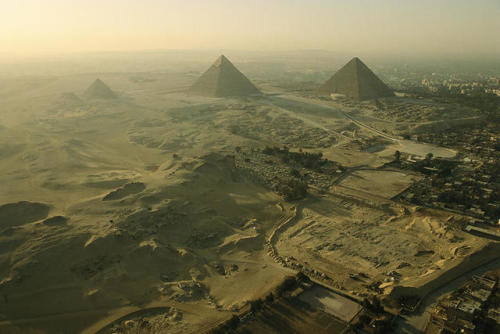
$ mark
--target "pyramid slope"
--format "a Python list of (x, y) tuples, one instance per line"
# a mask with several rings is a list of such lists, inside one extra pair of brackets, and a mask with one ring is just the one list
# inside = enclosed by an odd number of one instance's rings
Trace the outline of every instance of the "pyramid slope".
[(98, 79), (96, 79), (88, 88), (85, 92), (85, 96), (92, 98), (110, 99), (115, 98), (116, 98), (116, 93), (109, 88), (102, 80)]
[(393, 96), (392, 90), (375, 75), (359, 58), (355, 57), (337, 72), (327, 81), (320, 87), (319, 92), (322, 94), (329, 94), (336, 93), (341, 94), (360, 100), (374, 99), (382, 97)]
[(222, 54), (216, 61), (193, 85), (190, 90), (191, 93), (199, 95), (214, 97), (239, 96), (251, 95), (260, 93), (260, 91), (252, 84), (248, 78), (243, 74)]
[(84, 101), (73, 92), (64, 92), (63, 94), (62, 92), (56, 101), (56, 103), (61, 104), (67, 104), (76, 105), (80, 105), (84, 103)]
[(57, 110), (58, 109), (75, 109), (81, 107), (83, 107), (85, 104), (84, 100), (77, 96), (75, 93), (71, 92), (66, 92), (61, 94), (58, 98), (54, 100), (52, 108)]

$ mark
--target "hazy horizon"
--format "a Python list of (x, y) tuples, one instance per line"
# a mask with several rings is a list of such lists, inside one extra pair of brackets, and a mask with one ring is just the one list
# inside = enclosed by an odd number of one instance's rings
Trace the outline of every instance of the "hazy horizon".
[(486, 333), (496, 332), (493, 323), (500, 273), (500, 0), (0, 0), (0, 333), (167, 334), (394, 333), (438, 333), (442, 328), (474, 328)]
[(270, 1), (256, 0), (251, 2), (222, 0), (206, 1), (169, 1), (147, 0), (139, 2), (110, 0), (102, 1), (93, 0), (68, 2), (61, 0), (21, 0), (7, 2), (3, 7), (0, 56), (9, 58), (78, 53), (162, 50), (255, 50), (266, 52), (294, 50), (322, 50), (357, 55), (394, 55), (417, 57), (426, 57), (437, 54), (461, 57), (494, 57), (500, 54), (500, 23), (497, 19), (500, 13), (500, 2), (494, 0), (466, 1), (462, 0), (418, 1), (328, 1), (320, 0)]

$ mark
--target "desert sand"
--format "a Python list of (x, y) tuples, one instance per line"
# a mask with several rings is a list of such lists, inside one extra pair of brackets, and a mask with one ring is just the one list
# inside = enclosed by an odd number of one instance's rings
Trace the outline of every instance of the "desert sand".
[[(6, 77), (0, 88), (1, 107), (0, 130), (0, 333), (111, 333), (114, 324), (136, 328), (145, 317), (159, 331), (171, 333), (201, 333), (229, 317), (253, 299), (262, 297), (294, 270), (277, 262), (268, 254), (267, 241), (273, 233), (272, 245), (282, 257), (293, 257), (294, 261), (331, 277), (331, 285), (358, 296), (366, 295), (368, 283), (387, 280), (387, 273), (396, 269), (401, 275), (400, 282), (386, 281), (387, 294), (395, 284), (421, 285), (436, 272), (448, 269), (491, 242), (460, 231), (461, 216), (434, 210), (403, 206), (390, 200), (420, 176), (411, 173), (380, 168), (399, 150), (439, 155), (439, 148), (414, 143), (403, 147), (391, 137), (385, 138), (345, 116), (349, 112), (370, 126), (379, 126), (376, 119), (366, 117), (370, 109), (362, 104), (355, 108), (336, 102), (323, 103), (263, 89), (263, 96), (235, 98), (212, 98), (195, 96), (184, 92), (196, 79), (192, 72), (167, 73), (154, 71)], [(345, 174), (324, 176), (304, 200), (288, 203), (258, 176), (260, 170), (248, 171), (238, 159), (252, 166), (255, 152), (269, 145), (320, 153), (325, 157), (346, 167)], [(98, 77), (114, 94), (89, 94), (88, 88)], [(288, 170), (277, 161), (269, 168), (276, 171)], [(367, 278), (351, 280), (349, 274), (365, 273)]]

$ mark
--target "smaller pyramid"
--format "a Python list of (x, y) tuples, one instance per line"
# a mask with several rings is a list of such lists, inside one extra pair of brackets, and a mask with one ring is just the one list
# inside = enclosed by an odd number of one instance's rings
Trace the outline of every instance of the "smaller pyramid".
[(87, 89), (84, 94), (86, 96), (90, 98), (109, 99), (115, 98), (117, 97), (116, 93), (107, 86), (102, 80), (98, 79), (96, 79)]
[(85, 102), (73, 92), (65, 92), (60, 95), (54, 102), (50, 111), (52, 112), (65, 111), (74, 110), (78, 110), (85, 106)]
[(319, 90), (319, 94), (342, 94), (358, 100), (364, 100), (375, 99), (394, 95), (393, 91), (383, 82), (357, 57), (355, 57), (334, 74), (331, 78), (322, 85)]
[(72, 92), (63, 92), (59, 97), (56, 102), (56, 104), (62, 105), (79, 106), (84, 104), (84, 101), (74, 93)]
[(261, 92), (252, 84), (248, 78), (243, 74), (222, 54), (215, 62), (192, 86), (189, 91), (194, 94), (212, 97), (243, 96), (258, 94)]

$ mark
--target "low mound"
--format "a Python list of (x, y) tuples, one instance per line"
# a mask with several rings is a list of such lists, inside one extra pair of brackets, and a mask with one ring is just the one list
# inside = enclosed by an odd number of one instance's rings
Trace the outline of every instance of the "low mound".
[(104, 201), (114, 200), (118, 200), (123, 198), (129, 195), (140, 193), (146, 189), (146, 187), (143, 183), (137, 182), (133, 183), (131, 183), (127, 184), (121, 188), (111, 192), (104, 197), (103, 200)]
[(119, 187), (125, 184), (128, 180), (126, 179), (117, 179), (115, 180), (109, 180), (97, 181), (87, 182), (83, 183), (84, 186), (94, 188), (104, 188), (104, 189), (108, 188), (112, 188)]
[(40, 203), (36, 203), (25, 201), (20, 201), (22, 202), (3, 204), (5, 205), (0, 206), (0, 227), (6, 227), (20, 225), (33, 222), (47, 217), (49, 212), (50, 208), (47, 204)]
[[(113, 322), (123, 306), (131, 311), (150, 306), (151, 302), (206, 305), (208, 310), (223, 297), (221, 286), (226, 283), (226, 277), (240, 275), (246, 277), (246, 265), (241, 265), (241, 270), (231, 261), (224, 260), (228, 251), (230, 256), (249, 255), (255, 250), (260, 253), (265, 244), (264, 233), (259, 232), (283, 218), (283, 211), (275, 206), (278, 198), (264, 188), (249, 182), (235, 168), (234, 157), (213, 154), (186, 161), (185, 166), (179, 161), (163, 173), (168, 176), (173, 169), (179, 178), (175, 181), (152, 185), (135, 182), (116, 187), (105, 197), (108, 201), (127, 196), (127, 207), (112, 208), (119, 202), (101, 202), (104, 192), (97, 204), (93, 195), (90, 202), (83, 202), (66, 217), (52, 215), (40, 220), (39, 229), (18, 228), (1, 235), (2, 247), (6, 249), (5, 261), (0, 261), (0, 289), (8, 302), (0, 303), (0, 313), (5, 321), (37, 318), (26, 325), (15, 322), (23, 329), (30, 327), (49, 333), (63, 332), (77, 333), (92, 324)], [(169, 309), (140, 315), (153, 325), (165, 326), (152, 332), (170, 331), (172, 327), (192, 326), (190, 321), (181, 321), (182, 313)], [(226, 309), (248, 299), (251, 293), (244, 290), (242, 294), (217, 303)], [(137, 329), (136, 313), (111, 324), (120, 327), (126, 324), (131, 331)], [(109, 171), (86, 179), (95, 182), (105, 181), (107, 177), (125, 176), (119, 172)], [(268, 281), (256, 280), (257, 287), (249, 286), (249, 290), (259, 290)], [(149, 196), (151, 205), (142, 205), (143, 196)], [(86, 317), (87, 311), (102, 310), (92, 317)], [(53, 314), (61, 315), (61, 321), (51, 321)], [(273, 271), (264, 275), (272, 279), (277, 272)], [(182, 332), (200, 332), (183, 328)], [(219, 294), (212, 295), (212, 288)], [(186, 312), (186, 319), (192, 316)], [(0, 323), (0, 333), (4, 329)]]
[[(196, 256), (188, 252), (182, 253), (167, 242), (151, 240), (151, 236), (136, 230), (133, 235), (127, 231), (96, 235), (91, 235), (87, 232), (56, 232), (62, 230), (54, 230), (54, 234), (35, 240), (27, 240), (16, 248), (8, 274), (10, 279), (0, 284), (2, 291), (9, 298), (8, 303), (0, 303), (0, 313), (8, 319), (19, 318), (41, 317), (58, 313), (66, 313), (112, 306), (120, 307), (123, 301), (136, 305), (145, 305), (158, 296), (152, 293), (161, 281), (162, 275), (166, 275), (173, 280), (185, 281), (191, 279), (189, 268), (197, 268), (202, 273), (204, 269)], [(73, 329), (67, 333), (77, 333), (79, 324), (73, 324)], [(46, 333), (58, 333), (64, 331), (54, 330)], [(168, 241), (168, 234), (164, 232), (165, 237)]]
[(44, 220), (42, 223), (45, 225), (50, 226), (62, 226), (66, 225), (67, 221), (70, 220), (66, 217), (62, 216), (54, 216)]

